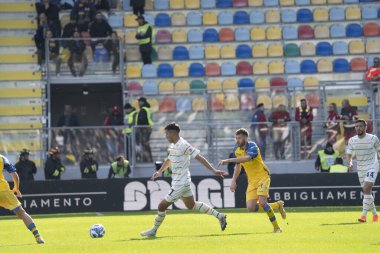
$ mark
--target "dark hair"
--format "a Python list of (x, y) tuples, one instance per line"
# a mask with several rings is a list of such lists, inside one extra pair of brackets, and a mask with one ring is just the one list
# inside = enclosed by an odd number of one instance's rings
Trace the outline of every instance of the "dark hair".
[(357, 119), (355, 123), (363, 123), (365, 127), (366, 125), (367, 127), (367, 122), (363, 119)]
[(305, 101), (306, 103), (306, 98), (305, 100), (304, 98), (300, 100), (301, 102)]
[(173, 130), (178, 132), (178, 133), (180, 132), (180, 128), (178, 124), (175, 122), (173, 122), (169, 124), (165, 127), (166, 132), (167, 131), (169, 131)]
[(341, 157), (337, 157), (335, 161), (335, 164), (339, 164), (343, 165), (343, 159)]
[(241, 129), (236, 130), (235, 135), (244, 135), (248, 137), (249, 136), (249, 132), (244, 128), (239, 128)]

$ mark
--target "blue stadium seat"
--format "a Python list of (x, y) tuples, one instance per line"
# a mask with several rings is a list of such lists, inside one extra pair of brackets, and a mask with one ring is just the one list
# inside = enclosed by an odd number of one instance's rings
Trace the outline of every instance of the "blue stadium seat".
[(155, 0), (154, 3), (154, 9), (157, 10), (165, 10), (169, 9), (169, 0)]
[(333, 38), (341, 38), (346, 37), (346, 32), (344, 26), (340, 24), (333, 24), (330, 28), (330, 37)]
[(325, 56), (332, 55), (333, 53), (332, 47), (330, 43), (328, 42), (319, 42), (316, 47), (316, 55), (321, 56)]
[(127, 11), (131, 11), (132, 10), (132, 6), (130, 6), (130, 0), (123, 0), (123, 10)]
[(204, 54), (205, 50), (204, 46), (200, 46), (196, 45), (197, 46), (191, 46), (189, 49), (189, 59), (193, 59), (191, 60), (198, 59), (204, 59)]
[(344, 0), (344, 4), (358, 3), (359, 3), (359, 0)]
[(311, 11), (309, 9), (303, 8), (304, 9), (299, 9), (297, 12), (297, 22), (304, 23), (308, 23), (313, 21), (313, 15)]
[(216, 7), (219, 8), (231, 8), (233, 7), (232, 0), (216, 0)]
[(176, 60), (188, 60), (189, 58), (189, 53), (186, 47), (182, 46), (178, 46), (174, 48), (173, 53), (173, 59)]
[(152, 78), (157, 77), (156, 70), (155, 66), (151, 64), (145, 64), (142, 69), (142, 77), (145, 78)]
[(201, 0), (201, 8), (204, 9), (212, 9), (216, 7), (216, 0)]
[(285, 73), (290, 74), (296, 74), (300, 73), (300, 65), (298, 61), (292, 60), (286, 60), (285, 65)]
[(346, 59), (340, 58), (339, 59), (335, 59), (333, 62), (333, 71), (339, 73), (343, 73), (350, 72), (350, 66), (349, 62)]
[(156, 15), (155, 20), (155, 26), (158, 27), (162, 27), (171, 26), (171, 20), (170, 16), (166, 13), (160, 13)]
[(303, 5), (310, 5), (310, 3), (311, 5), (310, 0), (295, 0), (295, 4), (298, 6)]
[(254, 81), (249, 78), (243, 78), (238, 81), (238, 84), (239, 90), (244, 91), (244, 90), (248, 91), (252, 91), (254, 87)]
[(264, 6), (279, 6), (279, 1), (277, 0), (264, 0)]
[(296, 27), (290, 26), (285, 26), (284, 28), (283, 26), (282, 34), (283, 39), (288, 40), (297, 39), (298, 37), (298, 32)]
[(144, 82), (143, 87), (143, 94), (146, 95), (157, 95), (158, 93), (158, 86), (156, 82), (157, 81), (152, 80), (148, 80)]
[(235, 30), (235, 41), (240, 41), (238, 42), (245, 41), (250, 41), (250, 32), (248, 28), (244, 28), (240, 27)]
[(252, 58), (252, 50), (250, 46), (244, 44), (242, 45), (238, 45), (236, 49), (236, 57), (239, 58)]
[(202, 16), (201, 12), (197, 11), (192, 11), (187, 14), (187, 25), (192, 26), (198, 26), (202, 25)]
[(371, 2), (375, 2), (378, 0), (359, 0), (359, 2), (364, 3), (362, 2), (367, 3)]
[(171, 65), (167, 63), (163, 63), (159, 65), (157, 71), (157, 76), (159, 77), (168, 78), (173, 77), (173, 69)]
[(221, 75), (224, 76), (232, 76), (236, 75), (236, 65), (234, 63), (230, 62), (224, 62), (223, 64), (222, 62), (221, 69)]
[(109, 25), (113, 28), (116, 28), (123, 27), (123, 16), (121, 15), (116, 14), (112, 14), (112, 16), (111, 14), (108, 20)]
[(192, 63), (189, 68), (189, 76), (192, 77), (201, 77), (205, 75), (205, 70), (202, 64), (200, 63)]
[(361, 37), (362, 35), (362, 28), (360, 24), (353, 23), (346, 25), (346, 36), (349, 37)]
[(367, 68), (371, 67), (372, 65), (373, 67), (373, 61), (375, 57), (379, 57), (375, 55), (368, 55), (367, 58)]
[(380, 17), (380, 8), (379, 8), (377, 16), (378, 16), (379, 19)]
[(250, 17), (250, 23), (253, 24), (263, 24), (265, 21), (265, 16), (264, 11), (260, 10), (253, 10), (252, 12), (251, 10)]
[(223, 11), (219, 13), (218, 18), (218, 24), (221, 25), (232, 25), (233, 23), (233, 13), (230, 11)]
[(238, 11), (234, 14), (233, 21), (234, 19), (234, 24), (249, 24), (250, 20), (249, 14), (247, 12), (243, 11)]
[(176, 111), (181, 112), (187, 112), (191, 111), (192, 107), (192, 102), (190, 98), (189, 97), (181, 96), (177, 99), (176, 104)]
[(108, 62), (109, 60), (109, 55), (107, 50), (103, 47), (96, 47), (94, 51), (93, 58), (94, 62), (97, 63), (104, 62)]
[(202, 42), (203, 38), (203, 35), (201, 30), (199, 29), (192, 29), (188, 31), (188, 42)]
[(296, 77), (292, 77), (287, 80), (287, 84), (289, 89), (297, 89), (301, 88), (302, 89), (304, 85), (303, 86), (303, 82), (300, 78)]
[(219, 40), (219, 35), (217, 30), (213, 28), (209, 28), (205, 30), (203, 34), (203, 41), (206, 42), (218, 42)]
[(296, 10), (290, 9), (285, 9), (281, 11), (281, 19), (283, 23), (293, 23), (297, 21), (297, 15), (295, 11)]
[(152, 25), (153, 25), (155, 24), (153, 15), (149, 13), (146, 13), (143, 15), (146, 21), (147, 22)]
[(316, 73), (317, 71), (317, 67), (314, 61), (312, 60), (303, 60), (301, 63), (301, 73)]
[(378, 13), (377, 14), (377, 9), (372, 6), (362, 6), (362, 19), (367, 19), (365, 20), (372, 19), (377, 19)]
[(347, 42), (342, 41), (338, 41), (333, 43), (333, 54), (336, 55), (344, 55), (348, 54), (348, 46)]
[(341, 21), (345, 20), (345, 12), (343, 8), (337, 7), (331, 7), (329, 11), (329, 20), (332, 21)]

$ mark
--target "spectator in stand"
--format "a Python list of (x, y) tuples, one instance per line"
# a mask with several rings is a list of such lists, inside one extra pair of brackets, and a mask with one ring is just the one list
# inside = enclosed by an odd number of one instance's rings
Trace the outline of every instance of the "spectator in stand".
[(258, 146), (260, 150), (262, 158), (265, 160), (266, 148), (266, 140), (268, 133), (268, 126), (265, 122), (267, 121), (266, 118), (264, 111), (264, 105), (265, 104), (261, 103), (257, 105), (255, 113), (253, 114), (252, 121), (251, 130), (252, 128), (253, 135)]
[(75, 77), (77, 76), (77, 72), (75, 68), (74, 63), (80, 63), (79, 70), (79, 76), (83, 76), (87, 68), (88, 62), (84, 52), (86, 48), (86, 45), (81, 35), (78, 31), (75, 31), (72, 37), (73, 39), (68, 42), (68, 48), (70, 52), (70, 55), (68, 61), (68, 65), (73, 76)]
[(60, 36), (61, 32), (61, 23), (59, 17), (59, 13), (60, 9), (59, 8), (56, 4), (49, 2), (49, 0), (42, 0), (41, 2), (36, 4), (37, 13), (39, 16), (42, 12), (46, 15), (48, 23), (53, 26), (54, 26), (54, 37)]
[(126, 127), (123, 131), (124, 134), (126, 139), (126, 156), (127, 160), (130, 160), (129, 154), (131, 150), (131, 144), (132, 146), (131, 139), (131, 134), (133, 130), (133, 128), (136, 124), (137, 118), (136, 119), (137, 113), (137, 112), (135, 108), (129, 103), (126, 103), (124, 107), (124, 113), (125, 111), (124, 120), (124, 124)]
[(39, 16), (38, 26), (36, 32), (34, 36), (34, 39), (37, 50), (38, 60), (38, 64), (41, 65), (45, 60), (45, 40), (47, 31), (55, 28), (51, 26), (49, 26), (46, 15), (42, 12)]
[(337, 157), (335, 161), (335, 164), (331, 166), (330, 167), (330, 173), (348, 173), (348, 167), (343, 165), (343, 159), (341, 157)]
[(96, 11), (96, 9), (93, 4), (90, 0), (79, 0), (77, 1), (76, 1), (71, 12), (71, 16), (72, 14), (78, 22), (79, 19), (86, 20), (89, 22), (90, 22), (94, 19)]
[(111, 41), (111, 54), (113, 58), (112, 63), (112, 70), (113, 74), (116, 74), (116, 70), (119, 66), (120, 62), (120, 49), (119, 38), (116, 32), (114, 31), (112, 32)]
[(94, 154), (92, 149), (90, 148), (84, 150), (84, 153), (80, 162), (80, 168), (82, 179), (97, 178), (98, 164), (98, 163), (94, 158)]
[(128, 178), (131, 171), (129, 163), (129, 161), (125, 159), (122, 155), (119, 155), (111, 165), (108, 176), (108, 178)]
[(278, 110), (273, 111), (269, 118), (269, 121), (273, 123), (272, 126), (272, 135), (274, 152), (276, 160), (281, 160), (285, 159), (285, 146), (289, 136), (289, 127), (287, 126), (287, 122), (291, 121), (290, 113), (286, 111), (286, 109), (285, 105), (279, 105), (277, 109)]
[(142, 151), (142, 160), (145, 162), (153, 162), (150, 145), (150, 137), (152, 132), (152, 128), (153, 122), (151, 118), (150, 104), (148, 103), (146, 98), (141, 96), (138, 100), (139, 105), (140, 109), (137, 116), (137, 125), (139, 126), (136, 130), (136, 140), (137, 144), (141, 145)]
[(100, 10), (109, 12), (110, 10), (110, 5), (108, 1), (109, 0), (93, 0), (93, 4), (96, 10), (99, 11), (100, 11)]
[(104, 124), (104, 126), (118, 126), (123, 125), (124, 121), (123, 119), (123, 115), (122, 115), (118, 106), (114, 106), (111, 113), (106, 118)]
[[(53, 39), (53, 33), (49, 30), (47, 30), (46, 33), (46, 40), (48, 40), (49, 52), (49, 60), (54, 63), (55, 63), (56, 69), (56, 75), (59, 76), (62, 59), (60, 58), (59, 49), (59, 41)], [(44, 46), (43, 48), (45, 48)]]
[(15, 164), (15, 166), (19, 175), (21, 181), (27, 181), (34, 180), (34, 174), (36, 174), (37, 170), (35, 163), (33, 161), (29, 160), (29, 156), (30, 154), (29, 150), (24, 148), (24, 149), (20, 151), (19, 161)]
[(65, 25), (63, 29), (62, 38), (71, 38), (76, 30), (77, 32), (78, 30), (78, 28), (76, 20), (74, 16), (70, 15), (70, 22)]
[(375, 57), (373, 60), (373, 66), (370, 67), (367, 71), (365, 77), (367, 81), (380, 81), (380, 59), (379, 57)]
[(342, 102), (341, 117), (340, 115), (341, 120), (345, 120), (343, 122), (344, 135), (345, 141), (346, 146), (348, 144), (348, 140), (352, 137), (356, 135), (355, 126), (355, 121), (357, 117), (358, 113), (357, 111), (357, 107), (351, 106), (348, 99), (344, 99)]
[(138, 16), (142, 16), (144, 13), (145, 4), (145, 0), (132, 0), (130, 1), (130, 5), (133, 9), (133, 11), (134, 15)]
[(301, 150), (301, 158), (307, 158), (310, 154), (312, 146), (312, 125), (311, 123), (313, 119), (313, 112), (312, 114), (313, 109), (312, 108), (308, 106), (306, 99), (301, 99), (300, 102), (300, 106), (296, 108), (295, 115), (295, 120), (300, 122), (300, 126)]
[(337, 135), (340, 134), (340, 123), (339, 125), (340, 116), (338, 112), (337, 106), (336, 103), (332, 103), (329, 105), (327, 121), (324, 125), (324, 128), (326, 128), (327, 140), (327, 142), (331, 143), (333, 145), (335, 144)]
[(330, 170), (330, 166), (334, 165), (335, 162), (337, 157), (339, 157), (339, 152), (334, 150), (332, 144), (328, 142), (327, 143), (324, 150), (320, 150), (319, 149), (317, 158), (315, 162), (315, 169), (318, 171), (325, 172), (329, 172)]
[(151, 55), (152, 51), (153, 35), (153, 27), (147, 22), (145, 20), (144, 16), (140, 15), (136, 20), (138, 21), (138, 26), (136, 35), (136, 39), (139, 40), (139, 49), (142, 57), (143, 63), (144, 64), (151, 64), (152, 62)]
[[(95, 20), (91, 25), (90, 28), (90, 34), (91, 38), (110, 38), (113, 32), (111, 27), (106, 20), (103, 19), (103, 16), (101, 12), (97, 12)], [(111, 40), (107, 39), (103, 40), (102, 39), (98, 39), (93, 41), (92, 42), (91, 44), (93, 52), (95, 51), (95, 47), (99, 46), (103, 46), (108, 52), (110, 55), (112, 44)]]
[(60, 127), (74, 127), (79, 126), (79, 122), (78, 118), (73, 112), (72, 106), (70, 105), (65, 105), (63, 115), (60, 116), (58, 120), (57, 126)]
[(49, 152), (49, 154), (44, 167), (45, 173), (45, 177), (46, 179), (50, 179), (59, 180), (61, 176), (61, 174), (63, 174), (65, 170), (65, 167), (63, 166), (59, 157), (59, 152), (58, 148), (51, 148)]

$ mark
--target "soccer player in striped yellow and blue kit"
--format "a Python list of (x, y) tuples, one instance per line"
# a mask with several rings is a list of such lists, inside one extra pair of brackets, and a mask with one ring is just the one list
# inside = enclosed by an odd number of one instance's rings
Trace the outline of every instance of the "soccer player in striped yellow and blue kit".
[[(35, 238), (37, 243), (41, 244), (45, 242), (40, 235), (35, 224), (33, 220), (25, 211), (22, 207), (17, 197), (22, 197), (22, 196), (19, 190), (19, 177), (16, 171), (16, 169), (9, 161), (4, 155), (0, 155), (0, 206), (13, 212), (20, 218), (22, 219), (26, 226), (33, 234)], [(14, 183), (13, 189), (11, 190), (8, 183), (5, 179), (3, 172), (5, 169), (11, 176)]]
[(274, 228), (274, 232), (278, 233), (282, 232), (277, 222), (274, 212), (274, 210), (279, 210), (283, 219), (286, 219), (286, 214), (283, 201), (278, 201), (274, 203), (268, 203), (270, 180), (270, 175), (268, 167), (264, 164), (258, 147), (255, 142), (248, 141), (249, 135), (248, 131), (243, 128), (237, 130), (235, 134), (236, 144), (233, 151), (234, 157), (229, 159), (223, 160), (219, 162), (219, 166), (229, 163), (235, 163), (237, 164), (234, 172), (230, 188), (232, 192), (235, 192), (237, 185), (236, 181), (241, 171), (242, 165), (248, 178), (248, 185), (246, 193), (246, 202), (248, 211), (252, 212), (263, 211), (267, 214)]

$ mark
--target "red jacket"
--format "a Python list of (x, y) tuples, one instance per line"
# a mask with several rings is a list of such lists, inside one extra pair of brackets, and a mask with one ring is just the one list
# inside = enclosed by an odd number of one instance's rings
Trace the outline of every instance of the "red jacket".
[(286, 126), (286, 122), (291, 120), (290, 115), (287, 111), (286, 111), (282, 113), (275, 111), (273, 111), (269, 119), (270, 122), (273, 122), (273, 127), (282, 127)]
[(366, 77), (365, 75), (366, 80), (371, 81), (378, 79), (380, 76), (380, 68), (378, 67), (372, 67), (374, 66), (370, 67), (366, 73)]

